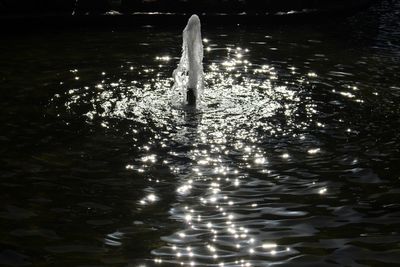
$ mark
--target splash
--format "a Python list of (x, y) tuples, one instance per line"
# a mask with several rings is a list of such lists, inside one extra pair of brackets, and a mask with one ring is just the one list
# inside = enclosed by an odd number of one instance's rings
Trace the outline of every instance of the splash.
[(72, 14), (73, 16), (76, 15), (76, 11), (78, 6), (78, 1), (80, 0), (75, 0), (74, 7)]
[(183, 32), (182, 55), (178, 67), (173, 71), (174, 84), (173, 88), (179, 95), (178, 102), (187, 103), (190, 105), (200, 105), (203, 91), (203, 68), (202, 64), (203, 58), (203, 47), (201, 35), (201, 26), (199, 17), (196, 15), (192, 15), (189, 20)]

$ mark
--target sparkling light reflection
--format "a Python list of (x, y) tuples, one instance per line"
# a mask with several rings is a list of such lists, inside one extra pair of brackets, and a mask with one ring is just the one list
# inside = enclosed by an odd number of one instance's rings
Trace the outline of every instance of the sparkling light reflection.
[[(276, 166), (286, 170), (298, 158), (316, 158), (324, 154), (319, 143), (309, 143), (296, 151), (276, 141), (285, 138), (291, 143), (304, 143), (310, 139), (302, 133), (309, 127), (325, 128), (324, 123), (318, 121), (318, 112), (315, 104), (304, 88), (309, 80), (319, 78), (315, 72), (309, 72), (291, 84), (280, 82), (279, 71), (270, 64), (256, 64), (251, 62), (249, 49), (235, 46), (219, 48), (213, 45), (211, 40), (204, 39), (210, 54), (223, 50), (227, 56), (219, 61), (211, 61), (205, 68), (205, 80), (208, 89), (204, 91), (204, 102), (200, 110), (193, 111), (174, 105), (174, 94), (171, 90), (172, 82), (168, 75), (155, 68), (143, 68), (139, 73), (147, 78), (139, 81), (128, 81), (111, 77), (106, 72), (102, 72), (99, 81), (85, 88), (69, 90), (66, 108), (71, 111), (86, 105), (92, 107), (83, 115), (89, 123), (99, 122), (108, 132), (114, 129), (116, 120), (127, 126), (126, 131), (135, 145), (133, 154), (140, 155), (124, 165), (125, 170), (135, 174), (134, 179), (146, 179), (149, 185), (144, 189), (136, 203), (142, 210), (150, 210), (164, 201), (176, 199), (169, 212), (170, 218), (180, 224), (178, 230), (161, 238), (166, 245), (153, 251), (155, 264), (169, 263), (186, 266), (260, 266), (253, 262), (256, 258), (268, 265), (277, 258), (297, 255), (297, 251), (281, 245), (281, 241), (268, 238), (269, 230), (281, 227), (280, 222), (269, 218), (297, 218), (305, 215), (294, 207), (279, 206), (279, 199), (266, 197), (261, 189), (274, 190), (275, 194), (287, 194), (288, 189), (285, 185), (296, 187), (297, 191), (321, 195), (321, 200), (327, 193), (327, 184), (307, 180), (307, 187), (299, 189), (298, 177), (277, 174)], [(159, 64), (174, 60), (169, 55), (152, 58)], [(156, 190), (159, 184), (169, 185), (168, 190)], [(289, 70), (293, 73), (300, 70), (290, 65)], [(261, 175), (264, 179), (254, 180), (254, 174)], [(107, 243), (120, 245), (118, 239)], [(340, 93), (343, 97), (352, 98), (348, 93)]]

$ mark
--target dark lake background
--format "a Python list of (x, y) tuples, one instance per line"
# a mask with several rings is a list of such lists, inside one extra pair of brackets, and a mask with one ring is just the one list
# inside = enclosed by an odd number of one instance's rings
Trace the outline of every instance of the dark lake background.
[(204, 67), (206, 85), (203, 106), (197, 110), (174, 106), (171, 75), (179, 60), (181, 49), (181, 33), (186, 21), (178, 25), (148, 25), (133, 27), (87, 27), (26, 31), (7, 31), (2, 34), (0, 45), (0, 152), (0, 266), (13, 266), (205, 266), (398, 266), (400, 262), (400, 148), (399, 141), (400, 109), (400, 2), (384, 1), (351, 17), (285, 24), (275, 23), (260, 25), (214, 25), (202, 20), (205, 52)]

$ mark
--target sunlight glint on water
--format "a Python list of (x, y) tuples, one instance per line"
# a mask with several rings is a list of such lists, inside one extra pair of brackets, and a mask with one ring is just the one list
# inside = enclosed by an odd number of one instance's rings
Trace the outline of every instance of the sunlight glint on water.
[[(247, 170), (253, 170), (265, 175), (270, 175), (269, 164), (269, 157), (280, 157), (284, 160), (290, 160), (290, 154), (275, 155), (259, 146), (260, 133), (276, 136), (292, 136), (300, 140), (305, 137), (297, 134), (314, 123), (314, 103), (307, 98), (307, 93), (302, 90), (314, 76), (302, 77), (298, 83), (279, 84), (279, 74), (269, 65), (254, 65), (247, 58), (250, 50), (239, 48), (233, 49), (227, 48), (227, 58), (221, 62), (211, 62), (205, 74), (205, 85), (202, 109), (197, 111), (189, 111), (173, 105), (175, 95), (170, 89), (173, 83), (172, 79), (158, 79), (156, 74), (151, 82), (104, 82), (94, 86), (99, 89), (93, 94), (85, 93), (86, 89), (70, 89), (70, 100), (66, 106), (72, 110), (84, 102), (90, 102), (93, 107), (86, 115), (88, 120), (100, 119), (105, 128), (109, 126), (111, 119), (121, 119), (151, 126), (154, 132), (162, 132), (158, 139), (162, 147), (168, 151), (167, 158), (159, 158), (155, 142), (139, 148), (143, 154), (139, 161), (141, 165), (128, 164), (125, 168), (142, 174), (157, 161), (163, 161), (177, 177), (178, 181), (176, 188), (177, 202), (170, 210), (171, 218), (182, 223), (182, 229), (162, 238), (169, 245), (153, 250), (155, 263), (190, 266), (256, 266), (261, 263), (265, 263), (276, 257), (283, 259), (288, 258), (299, 253), (288, 246), (277, 244), (274, 238), (266, 236), (259, 231), (246, 213), (255, 214), (269, 210), (273, 213), (283, 216), (302, 216), (303, 212), (286, 210), (285, 208), (270, 207), (252, 192), (247, 190), (253, 181)], [(147, 188), (137, 203), (145, 208), (164, 200), (151, 188)], [(325, 194), (328, 190), (322, 185), (314, 182), (311, 186), (317, 195)], [(188, 150), (182, 154), (174, 149), (173, 143), (186, 146)], [(191, 161), (190, 165), (183, 165), (174, 158), (183, 156)], [(308, 153), (312, 155), (320, 152), (319, 148), (309, 148)], [(170, 56), (161, 56), (155, 60), (170, 60)], [(272, 220), (261, 224), (276, 224)], [(121, 241), (113, 241), (111, 245), (117, 245)], [(213, 49), (208, 49), (208, 53), (211, 57)], [(133, 133), (139, 133), (139, 129), (133, 129)], [(301, 116), (309, 119), (297, 119)]]
[(373, 7), (354, 16), (310, 24), (237, 25), (216, 27), (203, 20), (205, 89), (203, 106), (198, 109), (174, 104), (172, 72), (179, 62), (182, 24), (171, 27), (151, 25), (126, 29), (74, 28), (52, 32), (36, 30), (32, 33), (4, 32), (0, 52), (4, 64), (0, 64), (2, 96), (0, 103), (2, 108), (0, 141), (2, 153), (0, 225), (1, 245), (0, 264), (43, 266), (164, 266), (168, 267), (185, 266), (400, 266), (399, 164), (400, 138), (399, 37), (399, 1), (378, 1)]

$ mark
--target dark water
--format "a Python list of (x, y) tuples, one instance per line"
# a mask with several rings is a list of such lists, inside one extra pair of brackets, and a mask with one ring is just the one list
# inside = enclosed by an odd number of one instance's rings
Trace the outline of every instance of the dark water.
[(171, 106), (171, 74), (180, 57), (181, 33), (185, 22), (175, 28), (148, 27), (110, 31), (88, 30), (3, 35), (0, 45), (1, 130), (0, 229), (0, 265), (11, 266), (280, 266), (398, 266), (400, 262), (400, 116), (399, 104), (400, 98), (400, 4), (384, 4), (345, 20), (311, 24), (216, 28), (203, 21), (203, 35), (207, 39), (204, 65), (206, 85), (203, 108), (196, 110)]

